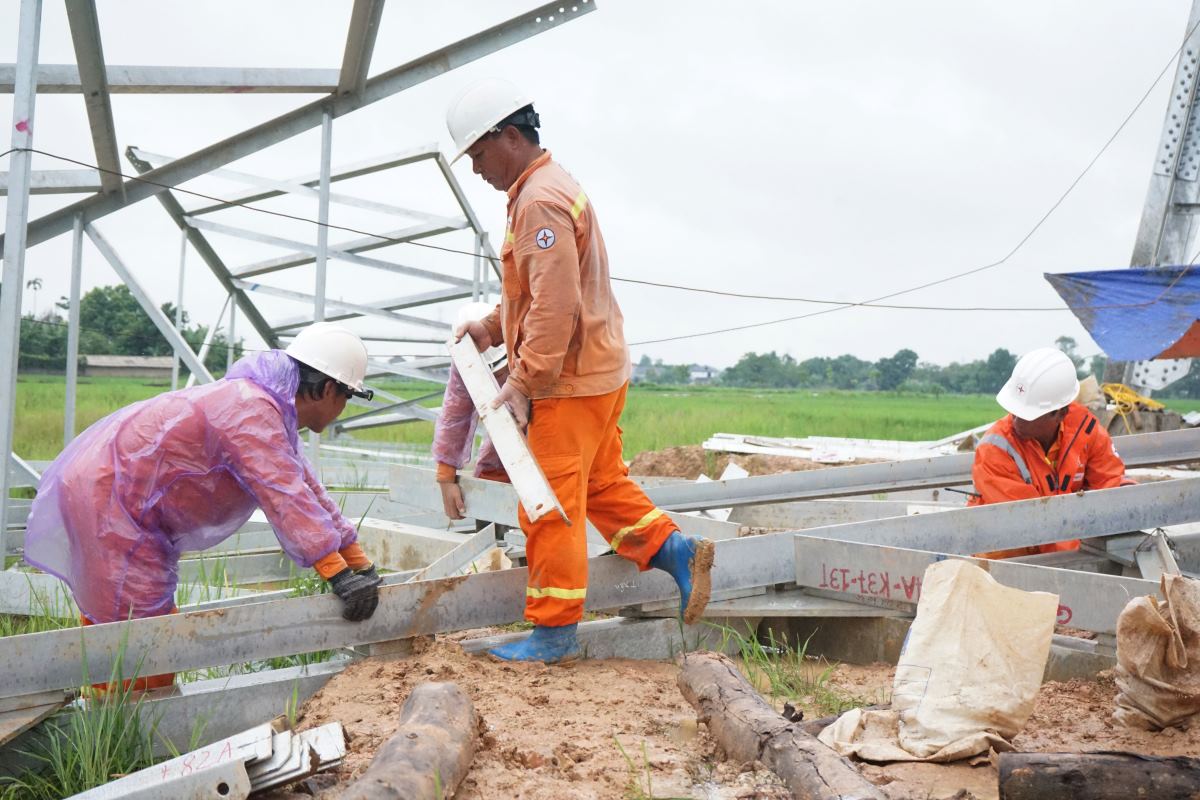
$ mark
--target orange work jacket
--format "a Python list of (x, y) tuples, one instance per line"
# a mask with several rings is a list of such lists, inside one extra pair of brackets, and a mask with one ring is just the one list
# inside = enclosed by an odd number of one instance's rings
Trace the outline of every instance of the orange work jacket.
[[(972, 506), (1072, 493), (1077, 491), (1110, 488), (1134, 482), (1124, 477), (1125, 467), (1108, 432), (1088, 410), (1080, 404), (1072, 403), (1060, 426), (1058, 437), (1047, 452), (1038, 441), (1018, 437), (1013, 430), (1013, 417), (1009, 415), (996, 422), (982, 438), (976, 448), (972, 474), (977, 495), (967, 503)], [(980, 554), (984, 557), (1004, 558), (1019, 555), (1078, 549), (1079, 540)]]
[(545, 152), (528, 166), (508, 190), (508, 224), (501, 254), (503, 291), (501, 306), (482, 322), (495, 342), (504, 341), (510, 367), (509, 381), (530, 398), (604, 395), (621, 387), (630, 377), (630, 365), (621, 312), (611, 288), (606, 251), (594, 209), (577, 182)]

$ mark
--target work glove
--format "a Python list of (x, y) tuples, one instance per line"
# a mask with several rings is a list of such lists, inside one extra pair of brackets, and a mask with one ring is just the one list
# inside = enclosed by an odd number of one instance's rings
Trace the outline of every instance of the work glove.
[(382, 581), (373, 565), (356, 572), (348, 567), (329, 579), (331, 589), (344, 603), (343, 616), (346, 620), (358, 622), (370, 618), (378, 605), (378, 588)]

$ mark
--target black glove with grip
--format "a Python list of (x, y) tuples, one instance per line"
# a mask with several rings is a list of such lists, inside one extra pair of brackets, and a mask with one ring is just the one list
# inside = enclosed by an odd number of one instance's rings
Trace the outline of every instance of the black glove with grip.
[(332, 590), (344, 602), (343, 616), (346, 620), (358, 622), (370, 618), (378, 605), (378, 590), (381, 580), (373, 566), (357, 572), (347, 568), (328, 579)]

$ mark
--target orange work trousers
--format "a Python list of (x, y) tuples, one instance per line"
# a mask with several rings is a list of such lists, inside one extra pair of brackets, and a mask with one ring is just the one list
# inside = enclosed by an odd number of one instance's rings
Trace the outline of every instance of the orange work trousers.
[(572, 523), (570, 527), (554, 512), (531, 524), (522, 507), (519, 511), (520, 525), (527, 538), (526, 551), (529, 573), (526, 595), (526, 619), (538, 625), (561, 626), (581, 621), (587, 590), (586, 520), (590, 520), (617, 554), (637, 564), (640, 571), (649, 570), (649, 561), (677, 527), (661, 509), (656, 508), (637, 484), (630, 480), (622, 455), (622, 433), (618, 423), (626, 400), (627, 384), (615, 391), (599, 396), (534, 399), (528, 433), (528, 445)]
[[(169, 687), (174, 683), (175, 673), (167, 673), (159, 675), (146, 676), (135, 679), (126, 679), (121, 682), (124, 690), (136, 692), (143, 692), (153, 689)], [(97, 683), (92, 685), (92, 689), (102, 694), (111, 690), (111, 683)], [(85, 616), (80, 614), (81, 626), (87, 626), (95, 624)], [(177, 613), (179, 609), (173, 608), (170, 613)]]

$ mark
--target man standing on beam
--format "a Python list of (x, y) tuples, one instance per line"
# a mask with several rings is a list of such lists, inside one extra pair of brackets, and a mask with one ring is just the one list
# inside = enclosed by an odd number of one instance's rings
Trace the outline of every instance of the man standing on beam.
[(528, 582), (525, 617), (536, 625), (530, 637), (489, 651), (500, 660), (562, 663), (581, 655), (576, 626), (582, 617), (587, 589), (587, 556), (584, 517), (592, 522), (616, 553), (636, 563), (639, 569), (661, 568), (672, 575), (680, 589), (682, 618), (689, 624), (699, 619), (709, 599), (713, 542), (686, 536), (628, 477), (618, 424), (626, 398), (631, 363), (623, 332), (623, 318), (611, 288), (605, 247), (594, 208), (575, 180), (540, 146), (539, 121), (532, 98), (505, 80), (488, 79), (469, 86), (450, 106), (446, 121), (459, 157), (470, 156), (475, 174), (508, 197), (508, 223), (501, 255), (503, 292), (500, 305), (485, 319), (459, 326), (456, 336), (470, 335), (481, 352), (502, 343), (506, 346), (510, 373), (493, 405), (508, 404), (519, 424), (528, 426), (528, 445), (574, 526), (551, 514), (532, 524), (522, 508), (518, 515), (527, 539)]
[[(28, 521), (24, 560), (68, 583), (86, 626), (173, 613), (180, 554), (212, 547), (239, 530), (257, 506), (263, 509), (286, 554), (301, 567), (314, 567), (344, 603), (343, 617), (353, 622), (368, 619), (377, 607), (380, 577), (357, 542), (357, 531), (327, 494), (302, 451), (300, 428), (320, 432), (341, 414), (350, 396), (371, 397), (363, 385), (368, 352), (359, 337), (343, 327), (320, 321), (301, 331), (286, 350), (261, 351), (241, 358), (220, 381), (166, 393), (121, 409), (91, 425), (57, 457), (45, 473)], [(134, 690), (170, 686), (173, 674), (138, 678)]]

